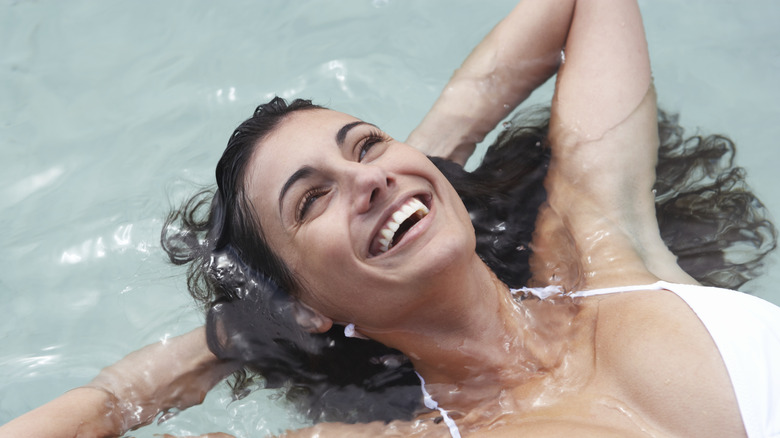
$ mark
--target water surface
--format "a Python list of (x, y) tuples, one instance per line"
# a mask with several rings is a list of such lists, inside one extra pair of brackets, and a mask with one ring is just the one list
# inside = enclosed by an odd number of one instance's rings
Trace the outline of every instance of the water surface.
[[(158, 243), (159, 229), (170, 204), (190, 193), (197, 184), (211, 184), (214, 165), (235, 125), (273, 95), (307, 98), (376, 123), (399, 139), (405, 138), (431, 105), (451, 73), (487, 31), (514, 6), (514, 1), (393, 0), (287, 1), (168, 1), (0, 1), (0, 184), (1, 264), (0, 296), (5, 317), (0, 320), (0, 424), (92, 378), (99, 370), (133, 349), (196, 326), (203, 320), (186, 293), (182, 271), (168, 266)], [(768, 0), (745, 2), (642, 0), (660, 106), (680, 113), (690, 133), (726, 133), (738, 142), (738, 162), (748, 168), (754, 186), (776, 217), (780, 214), (779, 184), (780, 92), (775, 80), (780, 64), (780, 5)], [(227, 387), (221, 385), (202, 406), (189, 410), (158, 427), (145, 429), (133, 436), (150, 437), (155, 433), (195, 434), (222, 430), (242, 437), (261, 436), (299, 423), (265, 391), (231, 404)], [(769, 274), (743, 288), (780, 304), (780, 273), (774, 256)], [(530, 100), (549, 100), (549, 84)]]

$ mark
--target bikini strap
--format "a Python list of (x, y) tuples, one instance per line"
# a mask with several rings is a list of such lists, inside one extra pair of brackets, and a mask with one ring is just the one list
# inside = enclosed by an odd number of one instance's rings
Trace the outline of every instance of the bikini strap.
[(425, 380), (416, 370), (415, 373), (418, 377), (421, 383), (422, 392), (424, 397), (424, 405), (429, 409), (437, 409), (442, 415), (443, 420), (449, 429), (450, 434), (452, 438), (461, 438), (458, 427), (452, 418), (448, 414), (446, 410), (438, 406), (438, 404), (427, 391), (425, 387)]
[(589, 290), (573, 292), (567, 295), (574, 297), (584, 297), (609, 294), (615, 293), (628, 292), (650, 290), (661, 290), (666, 289), (660, 281), (649, 285), (636, 285), (622, 286)]
[(549, 286), (542, 288), (531, 288), (525, 287), (517, 289), (510, 289), (510, 292), (514, 295), (520, 294), (537, 296), (540, 299), (545, 299), (553, 295), (562, 294), (573, 297), (585, 297), (624, 292), (629, 292), (647, 290), (663, 290), (668, 288), (664, 286), (664, 282), (659, 281), (655, 283), (647, 285), (631, 285), (579, 291), (569, 293), (565, 293), (560, 286)]

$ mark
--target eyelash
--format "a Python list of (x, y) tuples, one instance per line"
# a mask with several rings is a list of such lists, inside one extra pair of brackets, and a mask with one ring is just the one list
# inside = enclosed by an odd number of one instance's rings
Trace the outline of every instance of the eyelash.
[(380, 131), (376, 130), (371, 130), (366, 136), (359, 145), (359, 148), (357, 161), (362, 162), (365, 156), (371, 148), (378, 143), (382, 142), (387, 140), (387, 136)]
[(327, 190), (320, 188), (314, 188), (307, 191), (302, 198), (296, 215), (298, 223), (304, 219), (307, 212), (313, 202), (317, 199), (323, 195), (327, 193)]

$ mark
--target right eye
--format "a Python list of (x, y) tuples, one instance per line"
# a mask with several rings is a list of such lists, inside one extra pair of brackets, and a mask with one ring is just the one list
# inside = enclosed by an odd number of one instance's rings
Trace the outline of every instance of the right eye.
[(324, 189), (320, 188), (314, 188), (306, 192), (302, 197), (298, 206), (296, 217), (297, 221), (299, 222), (303, 221), (306, 217), (307, 212), (308, 212), (313, 204), (322, 196), (328, 192)]

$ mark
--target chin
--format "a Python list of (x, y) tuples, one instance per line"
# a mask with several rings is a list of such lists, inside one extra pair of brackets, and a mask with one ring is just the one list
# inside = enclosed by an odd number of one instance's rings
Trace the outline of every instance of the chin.
[(448, 234), (440, 237), (425, 253), (420, 255), (422, 261), (419, 266), (424, 267), (423, 274), (429, 277), (435, 277), (441, 275), (452, 275), (461, 272), (465, 272), (469, 264), (473, 262), (476, 255), (476, 239), (472, 228), (469, 233), (461, 232)]

